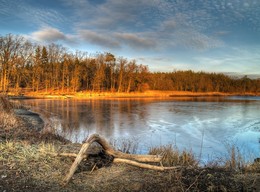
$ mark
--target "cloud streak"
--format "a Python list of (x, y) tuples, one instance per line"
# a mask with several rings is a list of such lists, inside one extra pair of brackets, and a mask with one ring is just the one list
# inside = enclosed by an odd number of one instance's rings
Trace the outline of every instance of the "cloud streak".
[(119, 41), (123, 43), (121, 44), (125, 44), (131, 47), (131, 48), (140, 49), (154, 49), (152, 48), (156, 47), (156, 43), (153, 39), (140, 37), (138, 35), (131, 33), (117, 33), (114, 35), (118, 40)]
[(49, 27), (45, 27), (47, 28), (43, 28), (38, 31), (32, 33), (31, 35), (32, 39), (39, 41), (48, 42), (55, 42), (61, 40), (65, 40), (67, 39), (66, 35), (57, 29)]
[(103, 46), (109, 48), (120, 48), (120, 46), (118, 42), (112, 39), (111, 38), (110, 36), (105, 34), (99, 33), (89, 30), (79, 30), (78, 32), (80, 37), (85, 41), (91, 43), (92, 43), (96, 45)]
[(68, 21), (68, 18), (65, 22), (64, 15), (59, 12), (58, 11), (51, 8), (36, 7), (30, 4), (26, 1), (22, 1), (20, 0), (14, 1), (0, 0), (0, 5), (1, 3), (0, 10), (0, 15), (3, 14), (7, 17), (12, 18), (21, 22), (25, 22), (29, 25), (34, 25), (38, 27), (41, 26), (41, 27), (48, 26), (57, 27), (62, 25), (66, 22)]

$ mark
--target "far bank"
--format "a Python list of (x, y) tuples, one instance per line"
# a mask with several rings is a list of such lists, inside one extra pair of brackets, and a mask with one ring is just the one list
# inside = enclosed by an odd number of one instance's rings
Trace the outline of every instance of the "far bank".
[(259, 92), (256, 93), (248, 92), (243, 93), (239, 92), (228, 93), (222, 92), (202, 92), (180, 91), (165, 91), (151, 90), (143, 92), (128, 92), (130, 93), (122, 92), (99, 92), (91, 91), (69, 92), (65, 92), (49, 90), (48, 91), (30, 92), (24, 92), (20, 93), (10, 92), (8, 93), (9, 97), (13, 98), (22, 99), (38, 98), (67, 99), (73, 98), (74, 99), (89, 99), (87, 98), (97, 99), (102, 98), (100, 99), (109, 98), (159, 98), (182, 97), (205, 97), (203, 96), (211, 97), (215, 97), (238, 96), (260, 96)]

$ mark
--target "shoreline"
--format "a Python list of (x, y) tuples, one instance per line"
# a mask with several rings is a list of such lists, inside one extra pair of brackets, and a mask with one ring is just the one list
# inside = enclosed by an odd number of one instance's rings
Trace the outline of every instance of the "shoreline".
[(44, 118), (42, 118), (42, 114), (41, 114), (37, 112), (32, 111), (29, 109), (14, 109), (14, 111), (15, 115), (23, 119), (27, 125), (29, 127), (34, 129), (38, 132), (42, 131), (44, 129), (45, 125), (46, 121), (45, 123)]
[(135, 92), (128, 93), (108, 92), (95, 92), (87, 91), (85, 92), (66, 93), (50, 92), (41, 92), (35, 93), (29, 92), (22, 95), (9, 94), (8, 97), (11, 99), (120, 99), (137, 98), (135, 99), (144, 98), (142, 99), (151, 98), (163, 98), (184, 97), (218, 97), (241, 96), (250, 96), (255, 97), (260, 96), (260, 93), (234, 93), (212, 92), (200, 92), (178, 91), (157, 91)]

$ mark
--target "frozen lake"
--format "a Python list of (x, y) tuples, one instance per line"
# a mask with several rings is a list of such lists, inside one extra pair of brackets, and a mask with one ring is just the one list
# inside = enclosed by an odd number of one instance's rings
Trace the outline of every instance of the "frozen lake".
[(59, 134), (74, 142), (81, 142), (84, 138), (93, 133), (98, 133), (108, 139), (116, 139), (121, 138), (133, 140), (138, 143), (138, 148), (137, 153), (147, 153), (150, 147), (161, 145), (172, 144), (180, 150), (192, 150), (197, 157), (204, 161), (209, 161), (217, 157), (224, 157), (227, 152), (227, 145), (231, 145), (235, 144), (248, 159), (252, 159), (256, 157), (260, 157), (260, 97), (198, 97), (194, 98), (188, 97), (174, 97), (170, 99), (112, 99), (96, 100), (92, 99), (84, 100), (64, 100), (32, 99), (23, 101), (25, 104), (30, 105), (37, 111), (43, 112), (51, 117), (51, 120)]

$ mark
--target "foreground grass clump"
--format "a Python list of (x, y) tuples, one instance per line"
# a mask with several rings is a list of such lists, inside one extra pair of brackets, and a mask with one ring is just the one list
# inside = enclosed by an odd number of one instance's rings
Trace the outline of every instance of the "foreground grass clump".
[(177, 165), (184, 166), (197, 166), (198, 162), (195, 158), (193, 154), (190, 152), (185, 151), (181, 152), (180, 152), (171, 145), (167, 145), (165, 146), (153, 147), (149, 149), (149, 154), (154, 155), (163, 155), (162, 165), (163, 164), (165, 166), (173, 166)]
[(16, 116), (15, 117), (14, 113), (8, 113), (4, 111), (1, 110), (0, 113), (0, 129), (10, 129), (18, 124), (18, 120)]
[[(24, 141), (7, 141), (5, 142), (0, 142), (0, 179), (1, 177), (0, 186), (0, 191), (4, 190), (11, 191), (23, 191), (27, 190), (29, 191), (32, 189), (41, 191), (46, 190), (46, 186), (51, 185), (59, 189), (59, 182), (62, 178), (64, 173), (68, 168), (67, 164), (71, 163), (66, 160), (61, 160), (61, 158), (48, 155), (45, 154), (57, 151), (55, 145), (51, 144), (42, 143), (38, 144), (29, 144)], [(55, 186), (51, 183), (56, 183)]]
[(13, 107), (11, 103), (10, 103), (6, 97), (0, 95), (0, 129), (10, 129), (12, 128), (18, 124), (18, 120), (14, 113), (13, 112)]

